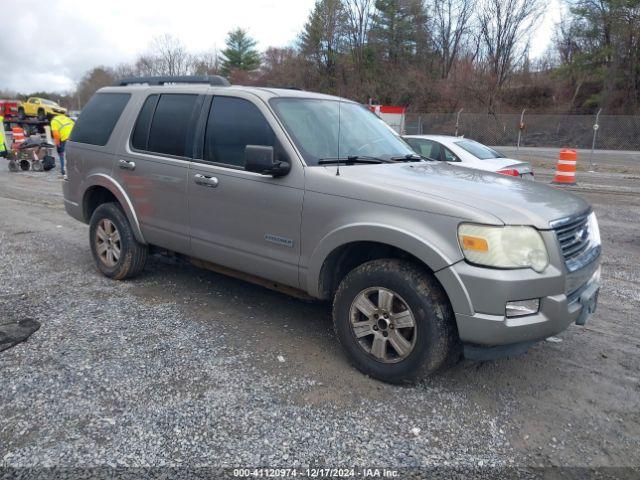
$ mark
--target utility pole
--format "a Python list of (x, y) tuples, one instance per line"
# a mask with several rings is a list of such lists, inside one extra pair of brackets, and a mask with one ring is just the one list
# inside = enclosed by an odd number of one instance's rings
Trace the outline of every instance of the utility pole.
[(520, 121), (518, 128), (518, 130), (517, 151), (519, 152), (521, 140), (522, 132), (523, 132), (525, 127), (524, 120), (524, 115), (526, 111), (524, 108), (521, 114)]
[(596, 142), (597, 134), (599, 127), (599, 116), (602, 110), (602, 108), (600, 108), (597, 113), (596, 116), (595, 122), (593, 126), (593, 136), (591, 153), (590, 158), (590, 168), (589, 172), (594, 172), (594, 166), (593, 161), (594, 153)]
[(464, 108), (461, 108), (457, 113), (455, 128), (455, 134), (456, 138), (458, 136), (459, 126), (459, 122), (460, 116)]

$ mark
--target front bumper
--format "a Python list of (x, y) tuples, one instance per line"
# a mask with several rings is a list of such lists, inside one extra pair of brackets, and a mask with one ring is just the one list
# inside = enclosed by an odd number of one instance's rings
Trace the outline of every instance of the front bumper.
[[(598, 258), (570, 276), (562, 269), (551, 265), (541, 274), (528, 270), (498, 270), (472, 266), (463, 261), (453, 265), (444, 271), (438, 272), (437, 276), (449, 294), (456, 318), (460, 340), (464, 343), (487, 347), (535, 342), (564, 331), (572, 323), (583, 324), (594, 309), (600, 283), (599, 278), (600, 267)], [(505, 317), (505, 302), (531, 299), (540, 298), (539, 311), (534, 314), (517, 317)], [(580, 286), (576, 289), (568, 290), (568, 285), (575, 285), (577, 281)]]

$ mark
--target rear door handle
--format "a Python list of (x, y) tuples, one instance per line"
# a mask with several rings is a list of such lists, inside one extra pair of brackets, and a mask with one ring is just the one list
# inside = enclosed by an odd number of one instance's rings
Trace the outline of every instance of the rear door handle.
[(123, 169), (134, 170), (136, 166), (135, 163), (136, 162), (120, 159), (118, 163), (119, 163), (119, 168)]
[(216, 177), (201, 175), (203, 174), (195, 174), (194, 179), (195, 183), (199, 185), (208, 187), (213, 188), (217, 187), (219, 182), (217, 178)]

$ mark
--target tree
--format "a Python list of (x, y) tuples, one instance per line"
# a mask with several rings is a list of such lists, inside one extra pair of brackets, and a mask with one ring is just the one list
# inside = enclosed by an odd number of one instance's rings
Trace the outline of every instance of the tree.
[(615, 108), (630, 113), (636, 112), (640, 103), (640, 0), (576, 0), (571, 7), (571, 18), (559, 26), (556, 33), (556, 42), (562, 63), (560, 71), (575, 86), (573, 98), (576, 102), (581, 87), (587, 84), (589, 88), (580, 102), (581, 106), (589, 108), (603, 107), (609, 109)]
[(416, 37), (413, 7), (415, 7), (415, 0), (376, 0), (373, 18), (372, 34), (377, 47), (386, 61), (396, 65), (407, 59), (415, 50)]
[(463, 46), (465, 38), (470, 32), (471, 28), (470, 21), (472, 12), (475, 10), (476, 0), (434, 0), (432, 8), (433, 25), (433, 38), (440, 65), (440, 75), (443, 80), (449, 78), (450, 72), (458, 58), (459, 53)]
[(226, 43), (226, 47), (222, 52), (222, 57), (221, 70), (224, 75), (229, 75), (232, 71), (237, 70), (248, 72), (258, 69), (261, 63), (260, 55), (255, 48), (257, 42), (251, 38), (245, 30), (238, 28), (228, 32)]
[(165, 34), (154, 39), (151, 45), (151, 49), (150, 56), (145, 60), (150, 64), (148, 69), (158, 75), (178, 76), (187, 74), (191, 63), (191, 57), (187, 52), (180, 40), (169, 34)]
[(114, 85), (116, 80), (116, 74), (112, 68), (101, 66), (90, 69), (85, 75), (84, 75), (78, 84), (75, 97), (76, 97), (77, 108), (85, 104), (98, 89), (107, 86)]
[(512, 73), (516, 64), (526, 56), (528, 39), (532, 32), (536, 22), (544, 11), (544, 4), (537, 0), (484, 0), (479, 18), (479, 41), (484, 63), (487, 69), (489, 78), (488, 93), (488, 102), (489, 110), (493, 111), (496, 94), (504, 85)]
[(343, 52), (346, 38), (346, 26), (347, 18), (342, 0), (318, 0), (309, 16), (300, 36), (300, 51), (311, 63), (319, 74), (319, 82), (331, 90), (334, 88), (336, 82), (337, 68), (339, 57)]
[(192, 70), (195, 75), (216, 75), (220, 73), (221, 69), (221, 64), (220, 57), (217, 50), (214, 49), (213, 51), (201, 53), (192, 57)]
[(362, 80), (365, 58), (365, 51), (369, 38), (369, 34), (374, 4), (374, 0), (344, 0), (344, 8), (348, 22), (347, 31), (352, 53), (358, 74)]

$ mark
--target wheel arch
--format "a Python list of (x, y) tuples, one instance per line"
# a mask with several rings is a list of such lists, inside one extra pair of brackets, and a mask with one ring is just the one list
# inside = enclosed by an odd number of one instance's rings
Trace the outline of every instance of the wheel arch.
[(115, 179), (104, 174), (95, 174), (88, 178), (87, 188), (85, 188), (82, 200), (82, 212), (84, 223), (89, 223), (91, 216), (97, 207), (103, 203), (110, 202), (117, 202), (123, 210), (132, 229), (136, 240), (142, 244), (146, 244), (140, 226), (139, 222), (132, 203), (125, 191)]
[(307, 290), (313, 296), (324, 299), (331, 297), (341, 279), (351, 270), (364, 262), (379, 258), (405, 258), (415, 261), (434, 273), (456, 262), (460, 258), (448, 258), (439, 248), (409, 232), (384, 225), (366, 225), (360, 224), (347, 226), (336, 230), (326, 235), (311, 256), (307, 272)]

